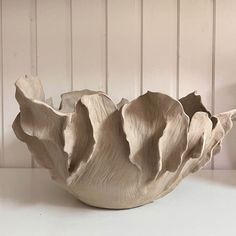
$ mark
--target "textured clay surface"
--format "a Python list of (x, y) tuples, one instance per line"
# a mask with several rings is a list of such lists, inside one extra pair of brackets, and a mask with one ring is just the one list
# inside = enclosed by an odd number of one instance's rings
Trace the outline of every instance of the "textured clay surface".
[(192, 93), (178, 100), (161, 93), (149, 92), (130, 102), (124, 98), (117, 106), (105, 93), (87, 90), (66, 93), (61, 95), (61, 104), (59, 108), (53, 107), (52, 99), (46, 99), (39, 78), (26, 76), (16, 80), (16, 98), (20, 106), (20, 111), (13, 124), (13, 128), (17, 137), (22, 141), (26, 143), (34, 159), (43, 167), (48, 169), (53, 179), (77, 198), (90, 205), (98, 207), (117, 209), (131, 208), (149, 203), (163, 196), (173, 190), (182, 179), (190, 173), (197, 171), (210, 161), (213, 155), (220, 151), (222, 140), (232, 127), (232, 121), (236, 116), (236, 110), (231, 111), (212, 116), (201, 103), (201, 96)]

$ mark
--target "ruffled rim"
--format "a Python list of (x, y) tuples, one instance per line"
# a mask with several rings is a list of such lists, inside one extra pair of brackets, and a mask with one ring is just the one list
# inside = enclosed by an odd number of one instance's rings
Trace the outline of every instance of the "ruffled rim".
[[(96, 134), (102, 123), (112, 112), (119, 111), (122, 124), (126, 139), (129, 145), (129, 161), (142, 173), (146, 173), (146, 175), (141, 174), (141, 179), (149, 182), (157, 179), (166, 171), (177, 173), (180, 168), (184, 168), (183, 163), (191, 159), (190, 164), (194, 166), (190, 171), (195, 171), (203, 166), (211, 157), (215, 149), (219, 152), (219, 147), (224, 136), (232, 126), (232, 119), (235, 119), (236, 113), (236, 109), (213, 117), (202, 103), (201, 96), (193, 92), (186, 96), (178, 100), (161, 93), (148, 92), (131, 101), (122, 98), (120, 103), (116, 105), (109, 96), (100, 91), (84, 90), (65, 93), (61, 95), (61, 103), (58, 109), (53, 107), (52, 99), (45, 99), (45, 95), (43, 91), (42, 84), (38, 78), (30, 76), (24, 76), (16, 81), (16, 98), (21, 107), (21, 111), (13, 125), (16, 135), (24, 142), (30, 142), (35, 145), (31, 139), (36, 139), (42, 142), (42, 146), (47, 145), (51, 145), (52, 152), (59, 153), (62, 164), (58, 164), (56, 160), (52, 160), (50, 164), (45, 159), (45, 167), (54, 171), (53, 176), (60, 175), (60, 181), (70, 179), (70, 183), (80, 170), (80, 176), (87, 163), (92, 158), (98, 138)], [(145, 160), (141, 159), (136, 146), (140, 145), (140, 141), (136, 137), (132, 137), (132, 132), (136, 133), (141, 130), (142, 122), (146, 122), (140, 118), (147, 116), (146, 112), (150, 112), (150, 127), (145, 127), (149, 132), (150, 146), (155, 139), (158, 143), (155, 155), (152, 160)], [(73, 151), (76, 145), (75, 141), (68, 141), (70, 137), (75, 137), (74, 127), (72, 123), (72, 119), (76, 119), (81, 116), (82, 124), (78, 124), (87, 132), (91, 132), (91, 141), (88, 141), (89, 151), (84, 150), (85, 159), (77, 160), (73, 156)], [(204, 128), (202, 132), (206, 132), (206, 135), (200, 134), (193, 142), (193, 149), (197, 144), (200, 148), (199, 155), (186, 157), (185, 153), (192, 151), (188, 150), (190, 141), (189, 132), (192, 122), (198, 116), (206, 122), (212, 121), (207, 130), (211, 127), (211, 133)], [(39, 129), (35, 131), (36, 124), (30, 123), (28, 115), (30, 111), (35, 120), (38, 112), (44, 112), (51, 116), (51, 123), (52, 127), (48, 127), (43, 132)], [(172, 125), (178, 117), (180, 135), (170, 144), (176, 148), (171, 152), (165, 151), (169, 148), (167, 141), (172, 131), (165, 122), (166, 118)], [(161, 107), (163, 114), (166, 116), (159, 128), (157, 124), (156, 118), (160, 119), (159, 115), (153, 112), (153, 107), (147, 111), (147, 103), (149, 102)], [(95, 118), (96, 114), (92, 114), (93, 107), (96, 107), (96, 102), (103, 107), (104, 111), (103, 117), (99, 117), (101, 121), (97, 122)], [(37, 105), (37, 112), (31, 112), (27, 104), (33, 105)], [(207, 153), (203, 153), (203, 149), (207, 146)], [(200, 155), (205, 157), (198, 161)], [(135, 109), (139, 109), (139, 117)], [(209, 137), (215, 135), (214, 140)], [(86, 120), (83, 116), (88, 118), (88, 123)], [(81, 147), (85, 144), (81, 141)], [(136, 123), (137, 127), (131, 126)], [(90, 104), (91, 100), (95, 104)], [(71, 164), (76, 167), (71, 168)], [(168, 108), (165, 107), (169, 104)]]

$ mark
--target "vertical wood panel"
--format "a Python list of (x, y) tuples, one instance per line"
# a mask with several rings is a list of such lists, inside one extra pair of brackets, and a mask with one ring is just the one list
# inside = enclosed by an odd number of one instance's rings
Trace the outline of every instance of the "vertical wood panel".
[(2, 0), (0, 0), (0, 167), (4, 166), (3, 165), (3, 160), (4, 162), (3, 156), (4, 152), (3, 151), (3, 102), (2, 98), (3, 94), (3, 76), (2, 57), (2, 23)]
[(73, 81), (75, 90), (84, 89), (102, 90), (105, 91), (106, 83), (105, 50), (105, 5), (105, 0), (93, 0), (89, 1), (85, 0), (79, 0), (77, 1), (73, 1), (72, 6), (72, 14), (73, 46), (72, 44), (73, 52)]
[[(216, 3), (216, 60), (215, 83), (215, 97), (216, 99), (215, 103), (216, 113), (222, 112), (236, 107), (236, 1), (232, 0), (217, 0)], [(236, 155), (235, 157), (236, 149), (235, 141), (236, 139), (236, 128), (235, 126), (228, 135), (223, 142), (223, 146), (222, 151), (215, 159), (215, 169), (236, 169)]]
[[(71, 89), (74, 83), (74, 90), (86, 88), (105, 91), (107, 86), (109, 95), (117, 102), (123, 97), (132, 99), (147, 90), (158, 91), (174, 96), (184, 96), (194, 90), (198, 91), (207, 107), (217, 113), (236, 107), (235, 93), (236, 89), (236, 2), (232, 0), (216, 0), (216, 39), (215, 68), (213, 53), (213, 6), (214, 0), (76, 0), (0, 0), (2, 4), (0, 19), (0, 145), (1, 152), (0, 166), (11, 167), (28, 167), (31, 163), (30, 155), (25, 145), (16, 139), (11, 127), (13, 121), (19, 109), (14, 97), (15, 90), (14, 83), (17, 78), (27, 73), (38, 74), (44, 85), (46, 95), (54, 97), (54, 103), (58, 105), (60, 98), (60, 94)], [(235, 147), (236, 127), (225, 139), (222, 152), (215, 160), (215, 168), (231, 169), (236, 168)], [(180, 5), (178, 16), (178, 1)]]
[(38, 67), (37, 62), (37, 0), (31, 0), (31, 26), (30, 24), (31, 30), (31, 50), (31, 73), (33, 76), (37, 76), (37, 71)]
[(45, 92), (47, 96), (52, 96), (54, 101), (55, 107), (59, 105), (60, 98), (60, 94), (64, 92), (69, 91), (71, 87), (71, 79), (70, 66), (68, 66), (68, 57), (70, 60), (70, 47), (68, 46), (70, 34), (68, 33), (69, 25), (67, 0), (38, 0), (37, 3), (37, 59), (38, 75), (41, 79), (45, 88)]
[(140, 91), (140, 80), (141, 76), (140, 72), (141, 60), (140, 56), (141, 54), (140, 50), (141, 48), (140, 40), (141, 20), (141, 1), (133, 0), (109, 0), (108, 3), (108, 92), (111, 96), (117, 103), (121, 98), (122, 96), (128, 99), (131, 99), (139, 95)]
[(24, 144), (18, 140), (16, 138), (12, 130), (12, 123), (19, 109), (14, 97), (15, 92), (14, 83), (16, 79), (22, 75), (30, 73), (31, 66), (30, 49), (30, 0), (2, 0), (3, 44), (3, 76), (4, 80), (3, 87), (3, 103), (4, 113), (3, 117), (4, 121), (4, 159), (5, 167), (25, 167), (30, 166), (31, 161), (29, 152)]
[(162, 92), (175, 97), (176, 95), (176, 67), (177, 37), (177, 0), (148, 0), (143, 2), (143, 12), (143, 86), (144, 92), (148, 90)]
[(212, 35), (213, 25), (212, 18), (213, 20), (212, 8), (213, 10), (212, 0), (180, 0), (180, 46), (179, 51), (180, 55), (179, 62), (179, 91), (180, 97), (185, 95), (195, 90), (202, 96), (203, 102), (207, 107), (208, 109), (212, 110)]

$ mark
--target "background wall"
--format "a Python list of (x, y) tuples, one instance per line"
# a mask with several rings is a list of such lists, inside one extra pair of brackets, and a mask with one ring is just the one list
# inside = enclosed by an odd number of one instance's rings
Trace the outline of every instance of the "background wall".
[[(11, 127), (13, 120), (19, 109), (14, 97), (14, 83), (17, 78), (25, 74), (38, 75), (42, 80), (47, 96), (53, 96), (55, 104), (59, 104), (59, 96), (62, 92), (86, 88), (105, 91), (117, 102), (122, 96), (131, 99), (149, 90), (163, 92), (175, 97), (181, 97), (194, 90), (201, 94), (204, 102), (213, 113), (218, 113), (236, 107), (236, 1), (232, 0), (0, 0), (0, 99), (0, 146), (1, 152), (0, 167), (32, 167), (31, 159), (26, 147), (16, 139)], [(217, 155), (211, 166), (217, 169), (236, 169), (236, 127), (224, 142), (223, 152)]]

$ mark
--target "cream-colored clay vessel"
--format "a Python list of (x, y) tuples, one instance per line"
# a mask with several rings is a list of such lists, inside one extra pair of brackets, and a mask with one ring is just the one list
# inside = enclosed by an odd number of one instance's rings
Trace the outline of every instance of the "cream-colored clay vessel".
[(116, 209), (131, 208), (149, 203), (163, 196), (173, 190), (176, 186), (185, 176), (202, 168), (211, 158), (214, 154), (220, 151), (222, 140), (232, 126), (232, 121), (236, 116), (236, 109), (231, 111), (212, 116), (202, 104), (200, 96), (192, 93), (178, 100), (161, 93), (149, 92), (130, 102), (124, 99), (117, 105), (104, 93), (87, 90), (66, 93), (61, 95), (61, 104), (59, 109), (53, 107), (51, 98), (46, 100), (39, 78), (26, 76), (16, 80), (16, 98), (20, 106), (20, 111), (13, 124), (13, 128), (17, 137), (27, 144), (34, 160), (50, 171), (52, 178), (77, 198), (90, 205), (98, 207)]

